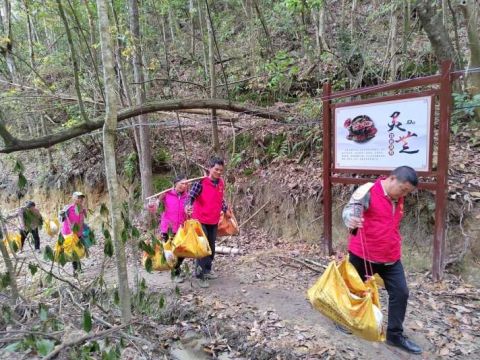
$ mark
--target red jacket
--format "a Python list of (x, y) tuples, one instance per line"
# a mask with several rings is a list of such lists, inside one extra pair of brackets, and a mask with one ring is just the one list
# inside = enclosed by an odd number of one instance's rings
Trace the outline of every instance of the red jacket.
[[(386, 195), (380, 182), (382, 179), (378, 179), (370, 190), (370, 201), (368, 209), (364, 211), (363, 216), (364, 220), (363, 231), (359, 228), (355, 235), (350, 235), (348, 250), (357, 256), (373, 262), (385, 263), (390, 262), (395, 262), (401, 258), (401, 244), (402, 240), (399, 230), (400, 222), (403, 216), (403, 209), (404, 199), (400, 198), (396, 204)], [(364, 235), (362, 240), (362, 232)]]
[(220, 218), (220, 214), (222, 210), (222, 205), (224, 193), (224, 183), (221, 178), (216, 186), (211, 179), (207, 177), (201, 180), (202, 187), (202, 191), (194, 201), (192, 218), (197, 219), (201, 224), (214, 225), (218, 224)]

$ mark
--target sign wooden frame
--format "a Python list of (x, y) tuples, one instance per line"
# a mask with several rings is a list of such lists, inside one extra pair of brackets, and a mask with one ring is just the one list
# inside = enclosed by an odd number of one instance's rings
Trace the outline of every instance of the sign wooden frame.
[[(333, 163), (332, 165), (334, 137), (332, 130), (333, 120), (332, 111), (337, 107), (350, 104), (373, 103), (387, 100), (395, 100), (418, 96), (432, 96), (439, 104), (439, 115), (437, 144), (436, 168), (433, 167), (434, 133), (435, 102), (432, 102), (431, 111), (430, 154), (428, 171), (419, 172), (419, 175), (430, 179), (420, 181), (419, 188), (435, 191), (435, 220), (433, 246), (432, 273), (434, 281), (439, 280), (443, 277), (445, 256), (445, 224), (448, 183), (448, 164), (451, 110), (452, 106), (452, 82), (454, 77), (452, 72), (453, 62), (447, 60), (442, 64), (440, 74), (369, 87), (361, 89), (348, 90), (332, 93), (330, 83), (324, 84), (322, 100), (323, 106), (323, 194), (324, 216), (323, 243), (328, 254), (333, 254), (332, 233), (332, 184), (362, 184), (372, 179), (347, 176), (353, 173), (357, 175), (387, 175), (389, 170), (336, 169)], [(428, 86), (433, 88), (428, 91), (401, 94), (339, 104), (332, 104), (332, 100), (354, 96), (383, 93), (389, 91), (396, 91), (404, 89), (410, 89)]]

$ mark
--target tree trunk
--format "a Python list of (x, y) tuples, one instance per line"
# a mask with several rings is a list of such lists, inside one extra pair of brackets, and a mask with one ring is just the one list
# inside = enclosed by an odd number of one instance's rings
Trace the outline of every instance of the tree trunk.
[(448, 0), (442, 0), (442, 22), (445, 28), (447, 28), (447, 16)]
[(254, 8), (260, 21), (266, 37), (267, 41), (267, 51), (269, 55), (273, 54), (273, 44), (272, 39), (265, 20), (261, 11), (257, 0), (252, 0)]
[[(94, 17), (93, 13), (89, 5), (89, 0), (83, 0), (87, 11), (89, 27), (90, 31), (90, 44), (96, 44), (96, 33)], [(97, 59), (97, 55), (96, 50), (95, 48), (92, 48), (92, 52), (95, 59)]]
[(96, 55), (92, 46), (95, 43), (90, 43), (85, 34), (75, 8), (72, 4), (70, 0), (67, 1), (71, 10), (71, 12), (76, 23), (78, 28), (78, 31), (86, 46), (90, 59), (92, 63), (91, 65), (93, 68), (95, 75), (99, 88), (100, 94), (104, 102), (105, 100), (105, 96), (103, 92), (102, 85), (100, 78), (96, 56)]
[(390, 38), (389, 61), (390, 61), (389, 68), (389, 80), (392, 82), (396, 80), (397, 70), (398, 66), (397, 57), (397, 48), (398, 44), (397, 39), (397, 25), (398, 21), (397, 12), (397, 7), (393, 5), (390, 20)]
[(119, 195), (119, 187), (116, 169), (116, 154), (115, 147), (117, 120), (117, 100), (116, 96), (117, 90), (114, 67), (112, 40), (110, 33), (110, 22), (108, 16), (108, 11), (107, 0), (97, 0), (97, 3), (102, 60), (103, 64), (106, 101), (106, 106), (105, 123), (103, 131), (103, 138), (104, 156), (106, 175), (109, 197), (112, 233), (115, 250), (118, 282), (118, 287), (122, 317), (122, 322), (125, 324), (131, 321), (131, 303), (125, 251), (125, 245), (121, 238), (121, 205)]
[(207, 78), (209, 77), (208, 66), (208, 52), (207, 47), (205, 44), (205, 32), (203, 24), (207, 23), (206, 22), (205, 17), (203, 13), (203, 7), (202, 3), (198, 0), (197, 2), (198, 14), (199, 24), (202, 41), (203, 58), (204, 62), (204, 73), (205, 85), (207, 82)]
[[(48, 168), (51, 173), (54, 168), (53, 163), (52, 150), (50, 147), (46, 149), (48, 164)], [(48, 133), (46, 125), (45, 116), (42, 115), (41, 118), (42, 132), (45, 137)]]
[(324, 50), (328, 50), (329, 48), (326, 38), (325, 24), (326, 20), (326, 8), (327, 4), (325, 0), (318, 8), (318, 12), (312, 9), (312, 14), (315, 26), (316, 38), (316, 44), (319, 56)]
[(352, 39), (355, 38), (355, 33), (357, 30), (357, 17), (358, 19), (357, 12), (357, 0), (353, 0), (352, 3), (351, 11), (350, 24), (350, 30)]
[(70, 50), (74, 74), (74, 79), (75, 89), (77, 94), (80, 112), (82, 116), (83, 121), (88, 124), (89, 119), (85, 111), (84, 105), (81, 92), (80, 85), (79, 76), (80, 70), (78, 65), (78, 61), (72, 35), (68, 23), (63, 7), (61, 0), (56, 0), (61, 19), (63, 21)]
[(24, 0), (24, 4), (26, 12), (26, 17), (28, 33), (29, 53), (30, 60), (30, 64), (32, 68), (35, 68), (35, 56), (33, 44), (34, 42), (33, 38), (32, 23), (30, 11), (29, 6), (29, 0)]
[(3, 20), (4, 36), (5, 47), (0, 49), (4, 55), (8, 70), (10, 74), (11, 78), (13, 82), (17, 82), (17, 74), (16, 67), (12, 52), (13, 46), (13, 36), (11, 26), (11, 5), (9, 0), (4, 0), (3, 7), (0, 8), (1, 16)]
[[(134, 50), (132, 60), (133, 64), (135, 88), (135, 102), (137, 105), (144, 104), (146, 101), (143, 68), (141, 60), (142, 59), (140, 41), (140, 31), (138, 11), (138, 0), (129, 0), (130, 31), (131, 31), (134, 41)], [(150, 130), (148, 126), (143, 126), (146, 122), (146, 116), (139, 116), (138, 120), (140, 131), (139, 135), (140, 139), (140, 146), (136, 148), (140, 148), (139, 159), (141, 177), (142, 193), (142, 200), (153, 194), (152, 171), (150, 136)]]
[[(478, 34), (479, 14), (478, 6), (475, 0), (463, 0), (460, 5), (466, 24), (468, 39), (468, 43), (470, 51), (470, 55), (468, 67), (471, 68), (477, 68), (476, 72), (467, 73), (468, 91), (472, 96), (480, 93), (480, 73), (478, 69), (480, 66), (480, 39)], [(475, 107), (475, 113), (478, 121), (480, 121), (480, 107)]]
[(189, 12), (191, 28), (191, 38), (190, 49), (193, 59), (195, 56), (195, 9), (194, 2), (193, 0), (189, 0)]
[[(207, 22), (208, 34), (209, 60), (210, 80), (210, 95), (212, 99), (216, 97), (216, 81), (215, 62), (214, 49), (213, 28), (211, 23), (208, 18)], [(216, 109), (212, 109), (211, 117), (212, 125), (212, 144), (213, 151), (216, 155), (219, 150), (219, 144), (218, 125), (216, 115)]]
[(422, 26), (428, 37), (435, 55), (439, 64), (446, 60), (450, 60), (455, 61), (456, 59), (454, 49), (446, 29), (443, 25), (442, 20), (441, 13), (436, 12), (429, 0), (419, 0), (416, 4), (417, 12)]
[(175, 30), (176, 28), (175, 23), (175, 19), (172, 12), (171, 6), (168, 6), (168, 20), (170, 32), (171, 34), (172, 43), (175, 47), (176, 40), (175, 42)]

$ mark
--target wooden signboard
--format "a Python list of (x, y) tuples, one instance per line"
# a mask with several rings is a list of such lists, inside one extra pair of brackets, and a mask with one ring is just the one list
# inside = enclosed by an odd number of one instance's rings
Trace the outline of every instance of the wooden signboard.
[[(369, 87), (332, 93), (330, 83), (324, 84), (322, 100), (323, 104), (323, 178), (324, 230), (323, 239), (326, 252), (333, 255), (332, 234), (332, 185), (337, 183), (344, 184), (361, 184), (371, 180), (357, 175), (388, 175), (391, 170), (399, 166), (406, 165), (413, 167), (422, 178), (418, 187), (435, 191), (435, 219), (432, 270), (433, 279), (438, 280), (443, 278), (445, 241), (445, 222), (448, 184), (447, 179), (451, 106), (452, 102), (452, 81), (456, 74), (452, 72), (452, 61), (442, 63), (441, 74)], [(391, 96), (380, 96), (368, 99), (334, 103), (335, 100), (388, 92), (398, 92), (403, 89), (410, 89), (410, 92)], [(438, 123), (434, 130), (435, 106), (438, 102)], [(422, 92), (411, 92), (416, 88), (422, 88)], [(433, 138), (437, 139), (434, 146)]]

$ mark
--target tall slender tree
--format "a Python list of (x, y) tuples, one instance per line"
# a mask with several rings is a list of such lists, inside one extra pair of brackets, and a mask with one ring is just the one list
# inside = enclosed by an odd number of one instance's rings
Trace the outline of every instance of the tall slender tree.
[(119, 185), (116, 166), (116, 154), (115, 147), (117, 120), (117, 98), (118, 88), (115, 76), (114, 65), (114, 57), (108, 12), (107, 0), (97, 0), (97, 6), (102, 59), (103, 67), (106, 101), (106, 111), (103, 132), (104, 159), (109, 197), (112, 234), (115, 251), (115, 255), (118, 281), (118, 289), (123, 323), (128, 323), (131, 319), (131, 302), (125, 251), (125, 245), (121, 238), (121, 205), (119, 197)]
[[(130, 30), (132, 35), (133, 47), (132, 65), (133, 65), (135, 89), (135, 103), (139, 105), (146, 102), (145, 87), (145, 83), (142, 62), (142, 56), (140, 43), (141, 39), (138, 6), (138, 0), (129, 0), (129, 10)], [(138, 117), (139, 131), (139, 138), (140, 144), (136, 146), (139, 151), (139, 160), (141, 177), (142, 197), (144, 200), (153, 193), (152, 172), (150, 134), (150, 130), (148, 126), (144, 125), (147, 117), (143, 115)]]

